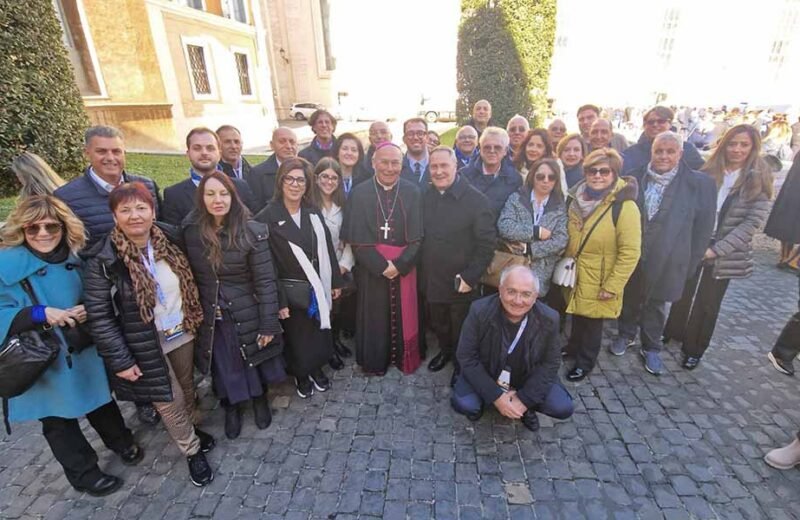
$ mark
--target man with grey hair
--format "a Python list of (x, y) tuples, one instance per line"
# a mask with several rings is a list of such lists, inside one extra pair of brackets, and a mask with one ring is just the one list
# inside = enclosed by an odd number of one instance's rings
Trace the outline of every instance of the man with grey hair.
[(500, 414), (511, 419), (520, 419), (523, 425), (534, 432), (540, 427), (536, 412), (560, 419), (571, 417), (574, 410), (572, 398), (561, 383), (558, 372), (561, 362), (559, 334), (559, 317), (557, 312), (537, 300), (539, 284), (535, 274), (525, 266), (512, 266), (501, 273), (499, 292), (476, 301), (472, 304), (463, 326), (457, 351), (461, 372), (455, 382), (451, 396), (451, 406), (472, 421), (476, 421), (482, 416), (484, 403), (492, 403)]
[[(93, 126), (86, 130), (84, 137), (84, 152), (89, 162), (84, 174), (55, 190), (54, 196), (64, 201), (83, 223), (88, 236), (85, 250), (89, 250), (114, 228), (115, 222), (109, 206), (109, 194), (116, 187), (127, 182), (142, 182), (153, 195), (156, 205), (156, 215), (159, 215), (161, 202), (158, 188), (155, 182), (147, 178), (125, 172), (125, 148), (123, 135), (118, 129), (107, 126)], [(137, 415), (140, 421), (146, 424), (156, 424), (160, 419), (150, 403), (137, 403)]]
[(467, 125), (472, 126), (477, 132), (479, 137), (481, 136), (484, 130), (493, 124), (492, 119), (492, 108), (490, 102), (485, 99), (481, 99), (474, 104), (472, 109), (471, 118), (467, 121)]
[(461, 175), (488, 198), (495, 215), (495, 221), (498, 217), (509, 195), (519, 189), (522, 184), (522, 178), (510, 162), (503, 160), (508, 152), (509, 140), (508, 133), (504, 129), (496, 127), (488, 127), (479, 138), (479, 144), (480, 156), (460, 171)]
[(478, 153), (478, 135), (476, 130), (472, 126), (466, 125), (459, 128), (456, 134), (454, 146), (455, 155), (458, 161), (458, 168), (460, 169), (468, 165), (471, 161), (477, 157)]
[[(683, 140), (679, 134), (668, 130), (654, 137), (650, 163), (631, 173), (638, 180), (639, 192), (637, 201), (642, 217), (642, 253), (639, 263), (625, 288), (622, 311), (618, 323), (619, 334), (609, 347), (611, 353), (620, 357), (633, 342), (639, 329), (643, 355), (646, 370), (655, 375), (661, 374), (664, 367), (659, 355), (663, 345), (661, 339), (666, 319), (666, 303), (679, 300), (686, 282), (700, 266), (711, 238), (716, 214), (716, 186), (712, 177), (693, 170), (682, 160)], [(689, 369), (696, 367), (699, 360), (688, 356), (684, 361), (684, 366)]]
[(423, 231), (420, 268), (421, 275), (420, 292), (427, 307), (430, 327), (437, 336), (440, 351), (427, 366), (434, 372), (441, 370), (453, 359), (462, 324), (471, 303), (478, 295), (479, 281), (492, 259), (496, 238), (495, 221), (487, 198), (456, 173), (457, 161), (454, 150), (444, 146), (438, 146), (430, 153), (429, 162), (432, 186), (422, 195)]
[(298, 155), (298, 142), (296, 134), (290, 127), (278, 127), (272, 132), (270, 147), (273, 153), (263, 162), (253, 167), (245, 176), (245, 180), (250, 187), (257, 207), (262, 210), (273, 197), (276, 177), (281, 163)]

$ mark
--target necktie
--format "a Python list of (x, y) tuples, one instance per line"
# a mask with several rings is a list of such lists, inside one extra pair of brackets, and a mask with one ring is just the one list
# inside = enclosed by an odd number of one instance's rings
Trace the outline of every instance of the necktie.
[(418, 182), (421, 182), (422, 178), (421, 171), (421, 165), (418, 161), (416, 164), (415, 162), (415, 174), (416, 174), (418, 178)]

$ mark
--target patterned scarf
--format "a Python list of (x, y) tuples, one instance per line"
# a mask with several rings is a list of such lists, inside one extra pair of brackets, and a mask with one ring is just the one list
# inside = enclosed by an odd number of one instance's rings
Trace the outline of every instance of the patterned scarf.
[[(196, 285), (187, 259), (177, 246), (171, 243), (158, 227), (152, 226), (150, 234), (150, 241), (156, 261), (165, 260), (179, 279), (180, 289), (182, 299), (183, 323), (184, 331), (194, 334), (203, 320), (203, 313), (199, 298), (199, 293)], [(156, 282), (150, 272), (145, 266), (142, 260), (142, 250), (128, 238), (124, 234), (119, 228), (115, 226), (110, 235), (111, 240), (116, 249), (118, 258), (122, 260), (130, 274), (132, 281), (140, 316), (144, 323), (151, 323), (154, 318), (154, 309), (156, 305)]]
[(647, 168), (648, 184), (644, 194), (646, 211), (648, 221), (652, 219), (658, 211), (665, 191), (667, 187), (675, 177), (678, 170), (678, 165), (670, 171), (662, 174), (657, 173), (652, 170), (650, 165), (648, 164)]

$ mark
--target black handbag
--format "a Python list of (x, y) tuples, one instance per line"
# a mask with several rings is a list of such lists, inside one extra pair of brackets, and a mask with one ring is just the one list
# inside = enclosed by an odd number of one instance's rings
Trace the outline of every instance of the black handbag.
[[(5, 340), (0, 351), (0, 397), (6, 399), (21, 395), (31, 387), (58, 356), (60, 345), (49, 333), (32, 330), (9, 336)], [(35, 306), (39, 304), (28, 281), (24, 279), (21, 284)]]
[(280, 279), (279, 282), (287, 299), (289, 308), (302, 310), (306, 310), (310, 307), (311, 292), (311, 285), (307, 280), (287, 279)]
[(240, 351), (246, 365), (251, 368), (259, 365), (264, 362), (281, 354), (283, 349), (278, 335), (275, 335), (272, 341), (262, 348), (257, 345), (257, 342), (240, 347)]

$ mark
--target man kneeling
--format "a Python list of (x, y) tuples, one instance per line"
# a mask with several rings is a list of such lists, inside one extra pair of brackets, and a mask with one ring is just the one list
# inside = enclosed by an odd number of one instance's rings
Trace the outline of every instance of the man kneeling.
[(539, 284), (535, 274), (525, 266), (514, 266), (502, 271), (498, 293), (473, 302), (463, 326), (457, 350), (457, 358), (462, 370), (453, 387), (451, 406), (474, 422), (482, 416), (484, 403), (492, 403), (501, 414), (512, 419), (521, 419), (524, 426), (533, 432), (540, 428), (536, 411), (561, 420), (571, 416), (574, 410), (572, 398), (560, 382), (558, 372), (561, 361), (559, 338), (559, 317), (556, 311), (537, 301)]

